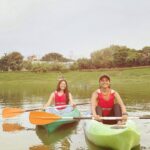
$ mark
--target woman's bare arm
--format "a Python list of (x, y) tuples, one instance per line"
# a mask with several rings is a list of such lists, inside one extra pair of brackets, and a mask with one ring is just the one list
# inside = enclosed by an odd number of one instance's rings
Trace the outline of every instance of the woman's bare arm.
[(51, 105), (51, 104), (54, 99), (54, 91), (50, 96), (47, 103), (44, 105), (44, 109), (50, 105)]
[(70, 105), (75, 106), (75, 104), (73, 100), (72, 95), (73, 94), (69, 93), (69, 104), (72, 104)]
[(118, 105), (119, 103), (122, 111), (122, 113), (126, 113), (126, 108), (121, 97), (120, 96), (118, 92), (115, 92), (115, 96), (118, 103)]
[(93, 116), (97, 116), (96, 112), (95, 108), (96, 110), (97, 103), (97, 99), (98, 95), (96, 90), (95, 92), (92, 93), (91, 100), (91, 108)]

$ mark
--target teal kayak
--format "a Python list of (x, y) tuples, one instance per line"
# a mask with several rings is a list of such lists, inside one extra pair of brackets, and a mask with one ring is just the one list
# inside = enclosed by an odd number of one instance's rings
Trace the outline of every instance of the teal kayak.
[(101, 147), (105, 147), (110, 148), (114, 150), (130, 150), (140, 144), (140, 134), (135, 124), (132, 120), (128, 120), (126, 124), (127, 125), (107, 125), (99, 122), (95, 120), (86, 120), (84, 123), (84, 127), (83, 125), (85, 135), (87, 139), (95, 145)]
[[(57, 120), (49, 124), (44, 125), (44, 127), (49, 131), (47, 132), (52, 132), (58, 128), (59, 127), (65, 124), (72, 123), (77, 121), (79, 120), (71, 119), (60, 119), (58, 120)], [(69, 112), (65, 112), (58, 116), (65, 117), (80, 117), (80, 113), (78, 109), (76, 108), (73, 109), (73, 110)]]
[(36, 126), (36, 133), (38, 137), (44, 145), (48, 145), (55, 144), (55, 143), (60, 141), (66, 137), (72, 134), (72, 131), (75, 130), (78, 122), (76, 122), (72, 123), (66, 124), (60, 127), (51, 134), (52, 133), (47, 132), (47, 130), (44, 130), (46, 129), (42, 127), (44, 126)]

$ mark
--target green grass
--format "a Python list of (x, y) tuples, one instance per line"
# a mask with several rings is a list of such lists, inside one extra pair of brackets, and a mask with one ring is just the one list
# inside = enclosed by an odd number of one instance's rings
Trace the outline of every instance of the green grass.
[[(110, 75), (111, 79), (111, 84), (112, 88), (118, 91), (123, 99), (128, 103), (129, 102), (131, 103), (136, 101), (139, 102), (144, 102), (142, 101), (148, 102), (150, 99), (150, 69), (149, 67), (145, 68), (138, 68), (115, 69), (108, 70), (88, 71), (72, 71), (64, 73), (63, 72), (63, 76), (67, 79), (70, 90), (75, 99), (76, 98), (90, 98), (92, 92), (98, 88), (98, 82), (99, 76), (103, 74), (107, 74)], [(21, 99), (25, 97), (30, 97), (35, 96), (48, 98), (50, 91), (51, 93), (54, 89), (55, 90), (60, 72), (42, 73), (20, 72), (2, 72), (4, 73), (0, 73), (0, 97), (3, 98), (4, 96), (8, 98), (9, 99), (13, 97), (14, 99), (17, 97)]]

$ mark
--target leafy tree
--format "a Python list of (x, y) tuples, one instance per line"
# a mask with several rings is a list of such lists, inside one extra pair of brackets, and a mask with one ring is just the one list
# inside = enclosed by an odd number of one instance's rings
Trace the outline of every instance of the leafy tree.
[(23, 68), (27, 70), (31, 70), (33, 65), (32, 65), (31, 61), (23, 61)]
[(128, 54), (129, 49), (126, 47), (120, 47), (120, 49), (116, 50), (114, 54), (113, 53), (114, 65), (118, 67), (122, 67), (126, 66)]
[(78, 69), (91, 69), (92, 68), (92, 64), (90, 59), (84, 58), (79, 59), (77, 61)]
[(150, 47), (147, 46), (143, 48), (141, 52), (142, 52), (142, 55), (144, 59), (144, 64), (146, 65), (150, 65)]
[(70, 65), (70, 69), (73, 70), (78, 70), (79, 69), (77, 61), (74, 61), (74, 63)]
[(8, 71), (9, 69), (9, 60), (7, 54), (4, 55), (6, 56), (3, 56), (0, 60), (0, 70), (3, 71)]
[(113, 55), (115, 52), (116, 51), (120, 49), (120, 46), (115, 45), (111, 45), (110, 47), (99, 50), (92, 53), (91, 54), (91, 60), (93, 65), (97, 68), (108, 68), (113, 67)]
[(94, 68), (101, 68), (102, 66), (103, 57), (101, 51), (96, 51), (92, 53), (91, 54), (91, 60), (92, 64), (96, 67)]
[(1, 70), (5, 71), (12, 70), (12, 71), (21, 70), (22, 69), (23, 57), (19, 52), (13, 52), (9, 54), (2, 57), (0, 61)]
[(18, 52), (13, 52), (8, 55), (9, 59), (9, 63), (10, 69), (14, 71), (21, 70), (23, 66), (22, 63), (23, 65), (23, 56)]
[(149, 46), (145, 46), (142, 50), (142, 53), (146, 54), (148, 57), (150, 54), (150, 47)]
[(145, 47), (141, 50), (138, 51), (138, 55), (139, 57), (137, 59), (139, 66), (150, 65), (150, 47), (147, 46)]
[(138, 66), (139, 65), (138, 60), (139, 56), (138, 52), (134, 49), (130, 49), (126, 52), (128, 52), (128, 55), (126, 61), (126, 66), (130, 66), (128, 67), (133, 66)]
[(70, 60), (62, 56), (61, 54), (57, 53), (50, 53), (46, 54), (45, 56), (43, 56), (41, 60), (44, 61), (56, 61), (65, 62), (70, 61)]

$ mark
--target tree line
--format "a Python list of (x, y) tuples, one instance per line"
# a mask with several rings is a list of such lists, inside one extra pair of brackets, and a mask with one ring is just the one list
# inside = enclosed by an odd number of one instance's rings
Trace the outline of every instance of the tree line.
[(93, 69), (104, 68), (124, 67), (128, 67), (145, 66), (150, 65), (150, 47), (147, 46), (145, 47), (141, 50), (131, 49), (125, 46), (112, 45), (110, 47), (95, 51), (96, 52), (91, 53), (91, 55), (90, 59), (84, 58), (78, 59), (77, 61), (78, 67), (82, 69), (83, 68), (89, 69), (89, 68)]
[[(18, 52), (14, 52), (7, 54), (0, 58), (0, 71), (18, 71), (23, 70), (37, 72), (59, 71), (68, 70), (90, 69), (110, 68), (121, 67), (131, 67), (142, 66), (146, 66), (150, 65), (150, 47), (146, 46), (140, 50), (132, 49), (129, 48), (125, 46), (111, 45), (111, 46), (106, 48), (95, 51), (91, 53), (90, 58), (80, 58), (77, 60), (73, 60), (66, 58), (62, 55), (58, 53), (49, 53), (44, 56), (40, 59), (40, 63), (35, 63), (34, 64), (32, 60), (24, 60), (24, 58), (22, 54)], [(74, 62), (69, 65), (68, 66), (69, 62)]]

